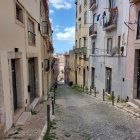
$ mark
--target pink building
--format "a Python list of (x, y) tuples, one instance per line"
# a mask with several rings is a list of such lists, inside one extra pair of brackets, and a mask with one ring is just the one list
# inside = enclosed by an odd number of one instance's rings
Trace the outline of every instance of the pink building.
[(131, 92), (132, 97), (130, 98), (136, 103), (140, 103), (140, 100), (137, 99), (140, 99), (140, 0), (130, 0), (130, 10), (129, 21), (130, 22), (126, 23), (129, 29), (128, 40), (127, 58), (126, 59), (126, 77), (127, 81), (130, 81), (130, 85), (131, 89), (129, 92)]

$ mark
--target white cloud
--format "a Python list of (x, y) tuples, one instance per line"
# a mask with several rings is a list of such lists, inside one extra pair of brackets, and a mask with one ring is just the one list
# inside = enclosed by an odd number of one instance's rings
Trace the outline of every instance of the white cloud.
[(53, 4), (51, 5), (57, 9), (69, 9), (73, 6), (72, 5), (73, 0), (49, 0), (50, 4)]
[(49, 19), (52, 25), (53, 21), (50, 17)]
[(65, 27), (63, 26), (57, 25), (55, 27), (54, 25), (54, 30), (55, 32), (59, 32)]
[(58, 40), (63, 40), (70, 41), (74, 41), (75, 37), (75, 27), (71, 27), (69, 28), (65, 28), (64, 32), (60, 32), (56, 34), (57, 41)]
[(54, 13), (54, 10), (51, 9), (49, 10), (51, 14)]

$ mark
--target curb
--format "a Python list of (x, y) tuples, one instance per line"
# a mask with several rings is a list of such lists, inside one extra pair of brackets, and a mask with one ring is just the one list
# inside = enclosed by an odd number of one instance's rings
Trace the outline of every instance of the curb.
[[(36, 140), (43, 140), (44, 137), (46, 133), (47, 129), (47, 121), (45, 125), (46, 126), (44, 126), (38, 139)], [(54, 120), (55, 118), (55, 116), (53, 115), (51, 115), (51, 120)]]
[(45, 136), (47, 129), (47, 122), (41, 132), (40, 136), (39, 136), (38, 140), (43, 140), (44, 135)]
[[(125, 107), (118, 104), (114, 104), (114, 106), (115, 108), (128, 113), (130, 115), (140, 120), (140, 114), (133, 111)], [(98, 96), (95, 97), (89, 94), (87, 94), (89, 95), (93, 98), (97, 99), (97, 98), (102, 101), (102, 100), (101, 96), (98, 97)], [(108, 101), (103, 101), (105, 103), (109, 105), (112, 103), (106, 102)], [(86, 93), (85, 94), (87, 95)]]

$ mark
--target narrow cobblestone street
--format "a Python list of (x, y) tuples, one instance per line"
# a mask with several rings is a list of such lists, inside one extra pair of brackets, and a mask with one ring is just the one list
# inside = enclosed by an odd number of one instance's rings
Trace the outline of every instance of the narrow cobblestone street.
[(140, 140), (140, 122), (129, 116), (125, 113), (121, 111), (120, 111), (96, 98), (93, 98), (89, 95), (87, 95), (69, 87), (65, 85), (62, 85), (58, 87), (56, 101), (56, 108), (55, 113), (56, 117), (55, 120), (56, 124), (56, 128), (52, 129), (51, 132), (56, 134), (56, 138), (60, 140)]

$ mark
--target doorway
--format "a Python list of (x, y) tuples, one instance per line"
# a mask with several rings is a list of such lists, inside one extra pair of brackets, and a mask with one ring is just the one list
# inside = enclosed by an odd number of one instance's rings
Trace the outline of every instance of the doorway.
[(91, 76), (91, 88), (94, 89), (95, 85), (95, 68), (92, 67)]
[(110, 68), (106, 68), (106, 93), (107, 91), (110, 95), (111, 91), (112, 79), (112, 69)]
[(75, 71), (75, 83), (77, 86), (77, 71)]
[(29, 68), (29, 86), (28, 89), (29, 87), (30, 97), (30, 102), (31, 104), (36, 97), (36, 86), (35, 73), (35, 58), (30, 58), (29, 60), (28, 58), (28, 62), (29, 66), (28, 64)]
[(140, 59), (138, 59), (138, 66), (137, 79), (137, 98), (140, 99)]
[(83, 86), (85, 86), (85, 78), (86, 74), (85, 69), (83, 69)]
[(16, 64), (15, 59), (12, 59), (11, 62), (12, 76), (12, 82), (13, 96), (13, 105), (14, 113), (16, 111), (18, 107), (17, 94), (17, 87), (16, 74)]

